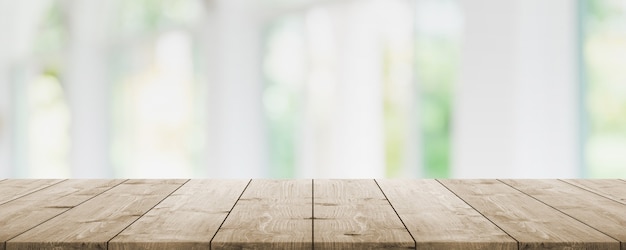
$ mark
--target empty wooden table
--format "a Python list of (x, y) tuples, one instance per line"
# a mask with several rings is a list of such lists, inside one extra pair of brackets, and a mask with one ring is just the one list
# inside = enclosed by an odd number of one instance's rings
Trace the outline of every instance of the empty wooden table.
[(469, 180), (387, 180), (268, 180), (264, 179), (242, 180), (80, 180), (28, 180), (0, 179), (0, 249), (619, 249), (626, 250), (626, 180)]

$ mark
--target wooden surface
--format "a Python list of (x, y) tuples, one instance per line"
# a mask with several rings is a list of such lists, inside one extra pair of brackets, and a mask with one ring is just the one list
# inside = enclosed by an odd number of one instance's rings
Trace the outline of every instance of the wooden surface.
[(168, 196), (183, 184), (185, 180), (129, 180), (85, 202), (79, 206), (73, 208), (33, 228), (6, 242), (6, 249), (51, 249), (55, 248), (72, 249), (107, 249), (107, 242)]
[(557, 182), (546, 180), (504, 180), (505, 183), (511, 186), (553, 208), (557, 209), (567, 215), (613, 238), (622, 242), (626, 242), (626, 209), (624, 209), (624, 204), (605, 198), (583, 189), (568, 184), (564, 182)]
[(312, 211), (311, 207), (312, 180), (252, 180), (215, 236), (211, 244), (211, 249), (242, 249), (246, 248), (267, 249), (310, 249), (312, 236)]
[(408, 249), (416, 247), (414, 241), (374, 180), (314, 180), (314, 205), (313, 209), (314, 217), (314, 249)]
[(54, 180), (50, 179), (38, 180), (15, 179), (13, 180), (5, 180), (0, 183), (0, 190), (3, 192), (0, 192), (0, 204), (6, 203), (10, 201), (37, 191), (48, 187), (57, 183), (62, 182), (62, 180)]
[(174, 248), (185, 249), (208, 249), (211, 240), (250, 180), (191, 180), (109, 242), (109, 249), (170, 249)]
[(5, 249), (619, 249), (626, 250), (626, 181), (620, 180), (292, 180), (8, 180), (0, 180), (0, 250)]
[(418, 249), (443, 249), (447, 248), (466, 249), (517, 249), (517, 242), (503, 231), (464, 202), (435, 180), (376, 180), (398, 214), (415, 240)]
[(517, 241), (520, 249), (569, 249), (573, 248), (586, 249), (619, 249), (621, 243), (554, 208), (547, 205), (497, 180), (440, 180), (444, 185), (488, 219), (497, 225)]
[(0, 249), (4, 249), (4, 243), (9, 240), (44, 222), (65, 212), (70, 209), (119, 184), (123, 180), (68, 180), (42, 190), (22, 197), (22, 198), (0, 205), (0, 242), (3, 243)]
[(580, 179), (578, 180), (564, 180), (564, 181), (589, 191), (624, 204), (626, 204), (626, 192), (623, 191), (626, 190), (626, 181), (613, 179), (611, 180), (588, 180)]

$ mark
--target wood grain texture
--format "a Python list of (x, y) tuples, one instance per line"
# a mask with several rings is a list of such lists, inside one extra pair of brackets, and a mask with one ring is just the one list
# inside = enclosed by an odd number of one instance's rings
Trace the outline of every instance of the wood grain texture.
[(626, 215), (626, 205), (558, 180), (500, 180), (503, 182), (515, 188), (572, 217), (604, 233), (621, 242), (622, 250), (626, 250)]
[(613, 179), (567, 179), (562, 181), (564, 181), (587, 190), (616, 201), (626, 205), (626, 182), (621, 180)]
[(6, 243), (6, 249), (106, 249), (108, 241), (182, 185), (187, 180), (129, 180), (111, 189), (20, 235)]
[(52, 179), (10, 179), (0, 182), (0, 205), (10, 201), (45, 188), (60, 182), (64, 180)]
[(191, 180), (183, 186), (109, 242), (109, 249), (209, 249), (211, 240), (239, 197), (242, 193), (250, 180)]
[(626, 250), (626, 203), (626, 182), (622, 180), (379, 180), (378, 184), (373, 180), (251, 180), (217, 180), (128, 180), (56, 180), (7, 180), (0, 182), (0, 195), (5, 201), (0, 207), (0, 249), (209, 249), (363, 249), (513, 249), (619, 249)]
[(410, 249), (415, 248), (415, 242), (377, 185), (374, 180), (316, 180), (314, 182), (314, 249)]
[(442, 250), (453, 249), (517, 249), (517, 242), (446, 188), (435, 180), (377, 180), (378, 184), (397, 213), (400, 217), (415, 240), (417, 249), (438, 249)]
[(212, 250), (223, 249), (311, 249), (312, 235), (312, 180), (257, 180), (251, 180), (251, 182), (226, 219), (212, 241), (211, 246)]
[(0, 206), (0, 241), (2, 245), (0, 249), (4, 249), (4, 245), (6, 241), (68, 210), (124, 181), (122, 180), (68, 180), (6, 203)]
[(519, 249), (620, 249), (620, 243), (606, 235), (568, 216), (497, 180), (439, 180), (444, 185), (482, 214), (496, 224), (519, 242)]

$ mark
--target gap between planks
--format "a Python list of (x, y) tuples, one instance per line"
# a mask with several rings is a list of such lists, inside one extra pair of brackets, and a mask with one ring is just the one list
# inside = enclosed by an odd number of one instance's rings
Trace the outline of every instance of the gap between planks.
[(314, 248), (315, 246), (315, 229), (314, 225), (315, 225), (314, 221), (315, 213), (315, 198), (314, 200), (315, 194), (315, 187), (314, 183), (315, 179), (311, 179), (311, 221), (312, 219), (311, 228), (311, 249), (316, 249)]
[(239, 195), (237, 199), (225, 217), (220, 224), (216, 231), (211, 238), (211, 239), (209, 242), (209, 250), (212, 248), (212, 243), (215, 237), (219, 231), (222, 227), (224, 223), (231, 213), (249, 186), (252, 181), (252, 179), (250, 179), (242, 191)]
[(480, 214), (480, 215), (509, 236), (511, 238), (515, 240), (519, 249), (519, 241), (496, 223), (486, 216), (481, 211), (477, 209), (460, 196), (441, 182), (439, 179), (436, 179), (436, 181), (448, 190), (462, 201), (469, 206), (475, 211)]
[[(126, 180), (114, 180), (104, 181), (100, 184), (92, 187), (81, 188), (81, 181), (68, 180), (64, 182), (60, 182), (47, 188), (42, 189), (1, 205), (0, 206), (0, 211), (3, 211), (3, 216), (10, 216), (5, 221), (10, 223), (15, 219), (22, 217), (26, 217), (30, 219), (25, 222), (16, 224), (11, 230), (6, 230), (0, 233), (1, 246), (0, 249), (6, 249), (6, 242), (54, 218), (63, 214), (73, 208), (78, 206), (111, 189), (123, 183)], [(51, 201), (60, 204), (52, 207), (46, 206), (46, 202), (50, 202), (50, 194), (55, 200)], [(16, 211), (7, 205), (17, 203), (19, 211)], [(81, 201), (80, 195), (89, 195), (89, 197)], [(27, 207), (24, 209), (20, 208), (19, 203), (28, 202), (21, 205)], [(45, 199), (39, 199), (38, 196), (45, 196)], [(95, 191), (96, 193), (92, 195), (88, 194)], [(68, 190), (63, 190), (64, 185)], [(54, 211), (59, 209), (63, 210), (56, 212)], [(73, 191), (72, 188), (79, 188)], [(52, 211), (46, 212), (48, 209)]]
[[(411, 250), (415, 248), (415, 241), (410, 235), (407, 229), (374, 179), (358, 180), (311, 180), (305, 185), (299, 181), (286, 181), (266, 180), (252, 180), (248, 185), (255, 185), (254, 189), (246, 188), (233, 206), (231, 210), (213, 236), (210, 243), (212, 249), (251, 247), (273, 247), (289, 249), (300, 249), (334, 247), (349, 249), (358, 249), (362, 247), (368, 247), (372, 244), (380, 246), (404, 248), (406, 244), (405, 238), (400, 238), (390, 241), (385, 240), (378, 242), (370, 239), (391, 239), (396, 238), (398, 234), (387, 234), (376, 229), (382, 224), (386, 228), (395, 228), (391, 222), (395, 221), (399, 222), (398, 228), (408, 236)], [(255, 219), (242, 217), (250, 217), (249, 212), (268, 214), (271, 218), (263, 228), (272, 236), (264, 235), (258, 231), (258, 215), (254, 215)], [(306, 204), (296, 198), (309, 188), (311, 197), (306, 207), (311, 206), (309, 215), (298, 212), (301, 205)], [(293, 220), (293, 216), (298, 218), (309, 217), (310, 241), (297, 232), (303, 228), (300, 222)], [(352, 213), (361, 214), (361, 220), (365, 219), (367, 228), (363, 229), (354, 228), (352, 224)], [(327, 228), (321, 231), (316, 224), (323, 228), (329, 222), (337, 223), (341, 228)], [(274, 226), (279, 224), (294, 229), (285, 231), (275, 231)], [(341, 232), (336, 234), (325, 235), (326, 230)], [(286, 209), (281, 205), (284, 201), (291, 205)], [(382, 204), (374, 199), (379, 196), (384, 200)], [(259, 204), (266, 204), (270, 207), (255, 207)], [(318, 239), (318, 237), (327, 238), (328, 242)], [(249, 236), (241, 239), (241, 234)], [(320, 194), (317, 188), (323, 188)], [(275, 202), (267, 203), (268, 199)], [(318, 207), (324, 211), (319, 212)], [(344, 218), (346, 212), (349, 216)], [(245, 226), (241, 221), (245, 221)]]
[(542, 249), (546, 247), (568, 248), (613, 249), (619, 249), (620, 242), (589, 226), (564, 214), (559, 210), (549, 206), (497, 180), (444, 180), (442, 183), (460, 197), (464, 198), (467, 203), (473, 205), (476, 210), (480, 210), (484, 216), (490, 219), (519, 242), (518, 248)]
[(594, 193), (598, 195), (615, 201), (626, 205), (626, 192), (623, 190), (626, 189), (626, 184), (623, 180), (617, 179), (561, 179), (559, 180), (570, 184), (587, 191)]
[[(5, 186), (9, 186), (8, 188), (14, 190), (9, 190), (8, 193), (0, 194), (0, 205), (5, 204), (12, 201), (31, 194), (55, 185), (62, 182), (66, 181), (66, 179), (7, 179), (6, 181), (0, 182), (0, 188)], [(10, 186), (13, 184), (15, 186)], [(7, 192), (6, 190), (3, 191)]]
[(242, 180), (192, 179), (170, 194), (116, 236), (109, 241), (108, 248), (113, 250), (132, 249), (209, 249), (211, 242), (219, 228), (221, 228), (227, 216), (250, 184), (250, 179)]
[(415, 249), (415, 242), (381, 190), (374, 179), (355, 179), (333, 180), (321, 179), (323, 180), (315, 180), (315, 217), (313, 221), (315, 225), (315, 249), (361, 249), (365, 248), (372, 249), (384, 248), (389, 249)]
[[(133, 225), (145, 215), (150, 212), (178, 190), (187, 184), (190, 180), (187, 180), (167, 195), (136, 219), (121, 230), (107, 242), (107, 246), (110, 241)], [(311, 212), (312, 216), (311, 229), (311, 248), (315, 248), (315, 217), (315, 188), (315, 178), (310, 181), (311, 187)], [(415, 244), (417, 244), (414, 235), (411, 233), (406, 224), (385, 191), (375, 179), (372, 180), (380, 191), (391, 208), (409, 234)], [(547, 206), (588, 226), (606, 235), (607, 234), (583, 222), (559, 209), (554, 207), (523, 191), (516, 188), (501, 180), (496, 180), (499, 182), (513, 189), (542, 203)], [(479, 214), (512, 238), (518, 242), (518, 248), (519, 246), (519, 241), (512, 236), (480, 211), (474, 207), (455, 192), (451, 190), (439, 180), (435, 180)], [(240, 194), (228, 213), (221, 223), (217, 230), (219, 231), (231, 214), (233, 210), (238, 204), (243, 195), (252, 181), (250, 179), (247, 184)], [(561, 180), (564, 183), (613, 201), (620, 202), (594, 192), (586, 188)], [(64, 181), (63, 180), (38, 189), (14, 199), (6, 202), (5, 203), (13, 201), (53, 186)], [(127, 181), (127, 179), (106, 190), (89, 198), (74, 207), (78, 207), (82, 204), (123, 183)], [(70, 210), (70, 208), (48, 219), (48, 221)], [(212, 245), (213, 240), (218, 233), (217, 231), (211, 238), (209, 245)], [(34, 228), (43, 223), (45, 223), (45, 221), (33, 227)], [(0, 180), (0, 183), (4, 183), (5, 180)], [(6, 242), (0, 242), (4, 244)]]
[[(624, 204), (581, 188), (566, 182), (558, 180), (550, 182), (549, 188), (543, 180), (525, 180), (523, 184), (516, 180), (505, 180), (497, 179), (502, 183), (532, 198), (593, 229), (621, 243), (626, 239), (626, 234), (624, 234), (622, 228), (607, 228), (607, 225), (613, 225), (612, 223), (624, 224), (625, 209)], [(606, 221), (605, 216), (617, 217), (619, 221)], [(544, 189), (554, 188), (554, 184), (562, 187), (556, 191)], [(604, 211), (594, 211), (598, 205), (602, 205)], [(591, 211), (595, 218), (587, 216), (585, 216), (587, 211)], [(567, 192), (567, 187), (576, 190), (572, 192)], [(576, 209), (576, 206), (586, 207), (584, 209)], [(604, 213), (604, 215), (597, 217), (594, 216)], [(559, 196), (553, 193), (559, 191)], [(623, 213), (616, 215), (615, 211)], [(604, 223), (598, 223), (599, 221)]]
[(111, 237), (121, 232), (124, 228), (151, 208), (174, 190), (180, 187), (186, 180), (128, 180), (84, 202), (80, 206), (76, 206), (62, 214), (57, 216), (6, 242), (6, 247), (20, 249), (59, 248), (73, 248), (94, 249), (107, 248), (107, 244)]
[(311, 198), (307, 197), (312, 194), (312, 180), (287, 180), (255, 179), (250, 182), (249, 186), (243, 193), (216, 233), (210, 244), (212, 249), (256, 249), (310, 249), (312, 235), (309, 231), (313, 227), (308, 223), (312, 223)]
[(107, 250), (109, 247), (109, 245), (111, 241), (112, 240), (132, 225), (153, 209), (160, 204), (178, 190), (190, 181), (190, 179), (187, 179), (183, 184), (174, 189), (174, 190), (164, 197), (158, 202), (155, 205), (148, 209), (141, 215), (134, 220), (134, 221), (130, 223), (116, 234), (107, 241)]
[(374, 181), (381, 192), (389, 204), (400, 221), (405, 228), (408, 233), (413, 240), (414, 243), (416, 248), (417, 248), (417, 242), (415, 239), (415, 238), (411, 232), (406, 225), (402, 218), (397, 211), (387, 196), (387, 195), (381, 187), (377, 180), (375, 178)]

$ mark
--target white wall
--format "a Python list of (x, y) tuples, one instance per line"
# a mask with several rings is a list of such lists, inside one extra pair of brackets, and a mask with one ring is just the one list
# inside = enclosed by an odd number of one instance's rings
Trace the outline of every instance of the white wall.
[(453, 159), (452, 164), (454, 177), (500, 177), (533, 178), (579, 177), (581, 173), (578, 158), (578, 112), (576, 102), (579, 90), (576, 69), (576, 1), (566, 0), (543, 1), (537, 0), (496, 1), (490, 0), (461, 0), (465, 18), (461, 71), (454, 95)]
[(109, 153), (110, 121), (109, 104), (110, 96), (107, 66), (106, 50), (107, 38), (107, 25), (112, 1), (86, 0), (73, 0), (70, 6), (69, 36), (71, 41), (65, 64), (67, 68), (64, 72), (66, 92), (71, 113), (71, 142), (70, 161), (73, 178), (105, 178), (113, 176)]
[(408, 124), (394, 128), (407, 137), (400, 139), (405, 143), (400, 147), (407, 151), (400, 153), (399, 169), (392, 174), (396, 176), (419, 177), (420, 158), (417, 120), (411, 119), (416, 116), (416, 93), (412, 76), (412, 58), (414, 26), (412, 22), (412, 6), (409, 1), (375, 0), (351, 1), (323, 5), (303, 11), (306, 26), (304, 38), (307, 52), (305, 75), (307, 79), (301, 89), (302, 112), (298, 114), (295, 161), (295, 173), (298, 178), (377, 178), (386, 176), (386, 160), (385, 95), (393, 99), (394, 115)]
[[(11, 86), (10, 84), (8, 67), (9, 61), (7, 57), (9, 50), (8, 46), (0, 46), (0, 177), (11, 177), (11, 160), (10, 156), (12, 155), (11, 148), (12, 132), (11, 130), (12, 126), (10, 125), (12, 112), (11, 111)], [(4, 31), (5, 35), (0, 35), (0, 39), (5, 39), (10, 27), (9, 13), (9, 1), (3, 0), (5, 1), (0, 1), (0, 30)]]
[(12, 166), (11, 159), (12, 151), (11, 149), (12, 133), (11, 119), (12, 113), (10, 108), (12, 100), (11, 95), (11, 87), (9, 83), (9, 75), (7, 71), (7, 63), (0, 59), (0, 177), (9, 177), (12, 173)]
[(209, 4), (209, 12), (212, 16), (207, 22), (207, 33), (211, 33), (207, 39), (211, 44), (207, 56), (211, 62), (208, 70), (211, 77), (208, 97), (209, 101), (208, 164), (208, 173), (211, 177), (230, 178), (267, 177), (268, 167), (264, 121), (262, 110), (262, 91), (260, 50), (261, 44), (261, 27), (253, 8), (248, 0), (217, 0)]
[(12, 77), (12, 69), (16, 69), (17, 63), (25, 63), (26, 59), (29, 55), (29, 49), (36, 33), (36, 28), (40, 21), (43, 13), (51, 1), (45, 0), (40, 1), (34, 0), (13, 1), (7, 0), (0, 0), (0, 41), (2, 41), (0, 48), (0, 177), (15, 177), (28, 174), (23, 170), (19, 171), (14, 164), (20, 160), (16, 158), (19, 155), (23, 156), (23, 152), (17, 152), (15, 142), (17, 138), (25, 136), (24, 134), (19, 134), (16, 120), (14, 119), (16, 115), (14, 107), (17, 101), (15, 95), (16, 89), (24, 86), (15, 86)]
[(384, 165), (385, 161), (383, 106), (383, 84), (381, 42), (372, 16), (376, 14), (374, 2), (368, 1), (361, 4), (346, 4), (337, 9), (342, 16), (335, 15), (334, 24), (338, 58), (338, 78), (336, 90), (336, 100), (332, 123), (331, 135), (333, 139), (330, 144), (332, 152), (331, 157), (332, 164), (325, 172), (319, 171), (317, 175), (328, 178), (371, 178), (384, 175), (385, 171)]

